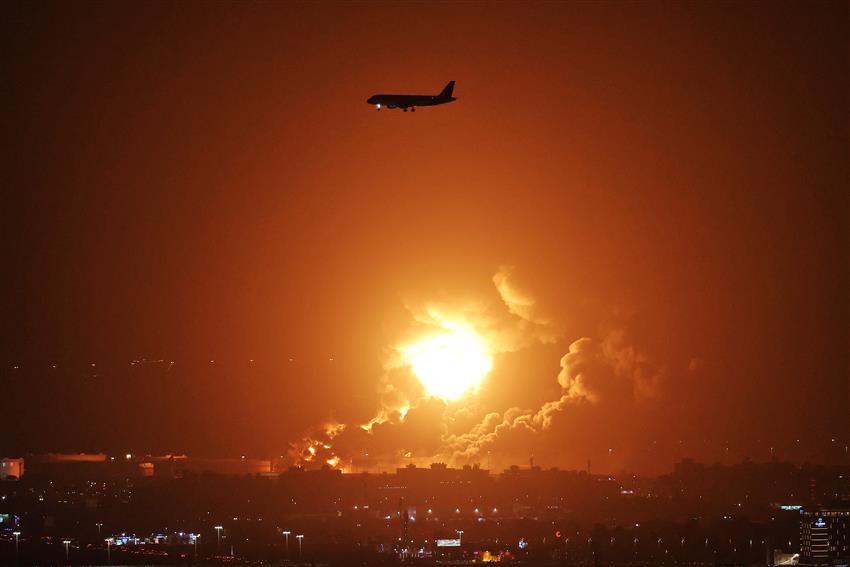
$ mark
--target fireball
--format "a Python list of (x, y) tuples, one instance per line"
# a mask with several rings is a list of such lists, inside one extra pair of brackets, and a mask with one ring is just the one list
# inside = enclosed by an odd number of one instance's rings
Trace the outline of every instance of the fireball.
[(418, 342), (402, 347), (400, 350), (406, 361), (429, 395), (449, 401), (456, 400), (472, 389), (477, 388), (492, 368), (492, 361), (485, 341), (475, 330), (463, 324), (444, 322), (445, 331), (422, 339)]

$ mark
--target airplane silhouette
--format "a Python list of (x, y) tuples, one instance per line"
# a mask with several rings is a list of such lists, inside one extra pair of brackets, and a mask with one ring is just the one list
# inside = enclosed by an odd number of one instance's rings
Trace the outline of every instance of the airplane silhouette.
[(457, 100), (452, 95), (455, 81), (450, 81), (442, 91), (437, 96), (423, 95), (375, 94), (366, 101), (368, 104), (375, 105), (378, 111), (385, 107), (390, 109), (397, 108), (401, 108), (405, 113), (409, 109), (414, 112), (417, 106), (433, 106), (447, 103)]

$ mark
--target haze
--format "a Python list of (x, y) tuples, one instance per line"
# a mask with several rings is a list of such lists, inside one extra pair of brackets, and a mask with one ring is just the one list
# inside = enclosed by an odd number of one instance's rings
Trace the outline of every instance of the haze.
[[(687, 455), (705, 460), (838, 459), (848, 440), (847, 4), (704, 4), (680, 3), (423, 4), (190, 3), (12, 4), (3, 18), (4, 116), (2, 358), (3, 455), (33, 451), (178, 452), (212, 455), (289, 455), (296, 462), (334, 426), (337, 445), (325, 459), (361, 458), (357, 466), (381, 469), (409, 461), (483, 462), (489, 450), (495, 469), (529, 461), (551, 466), (660, 471)], [(487, 343), (493, 368), (462, 403), (427, 396), (397, 351), (440, 327), (436, 314), (471, 324)], [(411, 113), (377, 111), (363, 102), (373, 92), (435, 93), (454, 79), (456, 102)], [(498, 423), (508, 423), (515, 434), (482, 440)]]

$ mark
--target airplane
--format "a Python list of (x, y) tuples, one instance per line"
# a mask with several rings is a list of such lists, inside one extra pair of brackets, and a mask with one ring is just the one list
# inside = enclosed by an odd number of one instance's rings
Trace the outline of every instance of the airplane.
[(411, 112), (415, 112), (417, 106), (433, 106), (447, 103), (458, 100), (452, 96), (455, 81), (450, 81), (442, 91), (437, 96), (422, 95), (375, 94), (366, 101), (368, 104), (375, 105), (378, 111), (385, 107), (391, 109), (400, 107), (406, 113), (409, 108)]

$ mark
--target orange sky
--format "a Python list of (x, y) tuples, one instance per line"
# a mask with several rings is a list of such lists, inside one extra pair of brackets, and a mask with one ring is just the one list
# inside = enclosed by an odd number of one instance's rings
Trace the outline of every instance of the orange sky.
[[(279, 452), (305, 429), (329, 419), (357, 422), (374, 415), (385, 358), (411, 319), (407, 306), (430, 302), (477, 301), (509, 320), (492, 276), (507, 265), (556, 331), (556, 340), (499, 357), (491, 377), (493, 412), (518, 404), (532, 408), (560, 396), (559, 362), (574, 341), (623, 334), (620, 352), (637, 352), (666, 376), (652, 406), (628, 397), (571, 412), (536, 452), (542, 465), (582, 466), (588, 454), (611, 445), (633, 447), (618, 465), (661, 469), (682, 455), (682, 437), (709, 443), (708, 459), (729, 442), (763, 456), (765, 439), (848, 437), (847, 184), (847, 4), (743, 5), (605, 3), (181, 4), (13, 4), (4, 27), (9, 109), (4, 128), (8, 163), (3, 211), (3, 359), (23, 368), (0, 370), (11, 389), (0, 408), (16, 417), (10, 450), (183, 450), (208, 453)], [(435, 93), (453, 79), (458, 102), (411, 113), (373, 111), (364, 100), (377, 92)], [(138, 357), (178, 361), (172, 370), (130, 374), (121, 364)], [(81, 370), (45, 371), (57, 359), (68, 370), (98, 359), (106, 370), (93, 377)], [(59, 410), (70, 412), (65, 432), (46, 431), (42, 424)], [(527, 459), (527, 450), (507, 446), (505, 459)], [(667, 448), (658, 455), (641, 450), (660, 438)]]

